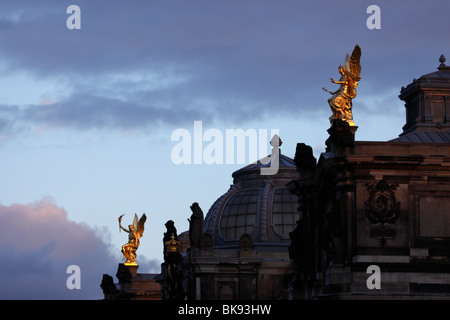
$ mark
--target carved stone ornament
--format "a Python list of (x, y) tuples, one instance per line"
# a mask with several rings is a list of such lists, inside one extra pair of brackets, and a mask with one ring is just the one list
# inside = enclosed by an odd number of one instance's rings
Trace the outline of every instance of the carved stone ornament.
[(397, 202), (393, 192), (398, 188), (398, 184), (393, 184), (389, 185), (385, 180), (381, 180), (374, 185), (366, 184), (366, 189), (370, 191), (370, 198), (365, 203), (365, 211), (368, 219), (371, 223), (376, 224), (380, 223), (383, 225), (386, 223), (392, 224), (396, 223), (399, 217), (400, 211), (400, 202)]

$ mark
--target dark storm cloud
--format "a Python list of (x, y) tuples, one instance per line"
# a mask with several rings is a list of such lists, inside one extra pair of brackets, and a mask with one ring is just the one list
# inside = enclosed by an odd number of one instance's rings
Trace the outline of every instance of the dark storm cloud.
[(73, 95), (68, 99), (48, 105), (41, 105), (28, 108), (23, 112), (22, 116), (23, 122), (30, 122), (39, 125), (50, 125), (61, 128), (65, 128), (88, 129), (96, 127), (101, 128), (108, 128), (112, 127), (121, 129), (140, 128), (150, 125), (158, 125), (162, 123), (177, 124), (188, 115), (193, 119), (206, 117), (201, 112), (180, 110), (177, 112), (173, 109), (157, 108), (150, 105), (142, 105), (140, 101), (124, 101), (117, 99), (89, 95), (88, 93), (81, 95)]
[(150, 127), (157, 128), (162, 125), (166, 124), (177, 126), (187, 121), (191, 122), (198, 119), (210, 120), (213, 116), (207, 111), (200, 108), (194, 109), (185, 109), (183, 105), (174, 105), (166, 107), (156, 107), (139, 100), (125, 100), (93, 95), (88, 93), (70, 95), (67, 99), (49, 104), (34, 105), (21, 108), (14, 106), (0, 106), (0, 131), (9, 134), (33, 130), (37, 128), (50, 128), (88, 130), (94, 128), (113, 128), (123, 130), (137, 129)]
[[(359, 89), (371, 94), (394, 88), (398, 89), (423, 73), (433, 71), (439, 55), (450, 48), (443, 36), (448, 28), (448, 3), (408, 1), (377, 1), (382, 13), (381, 30), (368, 30), (366, 25), (368, 1), (244, 1), (80, 1), (75, 3), (81, 7), (82, 30), (68, 30), (65, 25), (68, 14), (64, 11), (73, 1), (27, 1), (19, 3), (7, 1), (0, 3), (0, 56), (5, 63), (4, 71), (24, 70), (34, 77), (65, 79), (72, 93), (53, 105), (31, 107), (14, 120), (56, 126), (67, 125), (81, 129), (101, 127), (122, 128), (145, 127), (157, 121), (163, 124), (173, 124), (180, 120), (196, 120), (216, 119), (234, 121), (267, 117), (280, 113), (305, 117), (319, 106), (326, 105), (327, 95), (320, 89), (324, 86), (329, 87), (328, 77), (338, 77), (337, 66), (344, 63), (345, 56), (357, 42), (362, 48), (362, 81)], [(131, 73), (144, 75), (151, 73), (159, 75), (159, 81), (168, 83), (163, 88), (147, 88), (134, 81), (110, 82), (111, 74), (127, 75)], [(170, 73), (184, 81), (172, 83), (163, 76)]]

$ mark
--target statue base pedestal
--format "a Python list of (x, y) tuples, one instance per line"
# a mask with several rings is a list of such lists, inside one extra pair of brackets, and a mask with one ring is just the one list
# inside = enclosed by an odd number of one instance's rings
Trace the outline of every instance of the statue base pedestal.
[(329, 138), (325, 142), (327, 147), (325, 152), (331, 152), (338, 156), (343, 155), (346, 149), (354, 147), (355, 138), (355, 134), (358, 128), (357, 126), (351, 125), (347, 122), (339, 119), (334, 119), (331, 124), (331, 127), (327, 130), (329, 134)]
[(121, 283), (127, 283), (131, 282), (131, 279), (136, 276), (139, 266), (136, 264), (132, 264), (130, 265), (125, 263), (120, 263), (117, 271), (116, 276), (118, 279), (120, 284)]
[(119, 281), (117, 285), (116, 290), (109, 294), (108, 299), (127, 300), (161, 300), (161, 287), (155, 279), (158, 274), (147, 274), (137, 273), (139, 266), (136, 264), (119, 263), (116, 276)]

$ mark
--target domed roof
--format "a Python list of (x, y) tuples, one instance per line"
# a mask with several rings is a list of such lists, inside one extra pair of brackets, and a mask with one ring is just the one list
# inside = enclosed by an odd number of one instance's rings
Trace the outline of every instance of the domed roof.
[(207, 214), (205, 220), (205, 233), (212, 235), (214, 247), (239, 247), (239, 239), (244, 234), (250, 234), (254, 246), (261, 250), (277, 251), (276, 247), (282, 247), (284, 251), (290, 242), (289, 234), (295, 227), (299, 217), (297, 197), (288, 190), (286, 184), (297, 177), (296, 167), (293, 160), (279, 152), (279, 168), (277, 173), (273, 175), (261, 175), (261, 168), (268, 167), (271, 163), (263, 164), (260, 160), (236, 171), (232, 174), (233, 183), (228, 191), (214, 202)]
[(439, 70), (434, 72), (426, 74), (420, 77), (419, 80), (424, 80), (428, 82), (448, 82), (449, 79), (450, 81), (450, 67), (445, 65), (446, 57), (442, 54), (439, 59), (440, 63), (439, 67), (437, 69)]
[(423, 75), (418, 79), (413, 79), (412, 83), (406, 86), (401, 88), (400, 97), (403, 101), (407, 97), (415, 92), (418, 88), (422, 89), (433, 90), (441, 90), (443, 89), (448, 90), (450, 81), (450, 67), (445, 64), (446, 59), (444, 55), (441, 55), (439, 59), (440, 64), (435, 72), (428, 73)]
[(403, 127), (403, 131), (398, 138), (390, 140), (396, 142), (419, 143), (450, 143), (450, 124), (448, 120), (448, 113), (446, 103), (450, 97), (450, 67), (445, 65), (446, 58), (442, 54), (439, 60), (440, 64), (437, 71), (423, 75), (418, 79), (414, 79), (409, 85), (401, 88), (399, 98), (405, 102), (406, 116), (406, 123)]

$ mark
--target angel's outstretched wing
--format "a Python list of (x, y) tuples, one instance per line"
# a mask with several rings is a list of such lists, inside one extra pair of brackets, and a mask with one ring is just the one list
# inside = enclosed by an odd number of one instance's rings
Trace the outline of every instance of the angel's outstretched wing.
[(136, 213), (133, 220), (133, 229), (136, 230), (137, 230), (138, 224), (138, 217)]
[(345, 62), (345, 66), (346, 72), (350, 73), (351, 72), (350, 57), (348, 53), (347, 52)]
[(350, 67), (351, 68), (347, 70), (352, 74), (353, 78), (356, 82), (360, 80), (361, 67), (360, 63), (361, 51), (360, 46), (356, 45), (353, 51), (349, 62)]
[[(144, 225), (147, 218), (145, 214), (146, 213), (144, 213), (136, 224), (136, 236), (138, 239), (142, 237), (144, 230)], [(137, 222), (137, 215), (135, 215), (135, 219)]]

